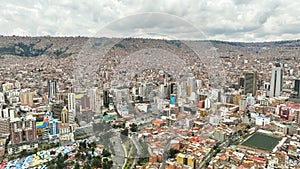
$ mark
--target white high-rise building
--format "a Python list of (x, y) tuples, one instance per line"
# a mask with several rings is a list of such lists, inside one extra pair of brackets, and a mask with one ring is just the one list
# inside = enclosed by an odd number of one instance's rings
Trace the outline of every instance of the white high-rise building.
[(103, 102), (104, 100), (103, 99), (104, 95), (103, 97), (102, 94), (104, 92), (99, 89), (95, 87), (88, 90), (88, 96), (90, 107), (93, 112), (97, 113), (101, 111), (101, 105), (102, 107), (104, 103)]
[(70, 111), (75, 110), (75, 94), (73, 93), (68, 93), (68, 110)]
[(76, 112), (76, 108), (75, 103), (76, 103), (75, 98), (75, 94), (73, 93), (68, 93), (68, 102), (69, 118), (69, 122), (72, 123), (75, 121)]
[(270, 92), (269, 96), (272, 97), (276, 97), (280, 96), (282, 89), (283, 79), (283, 75), (282, 68), (280, 67), (275, 67), (272, 69), (271, 80), (270, 88)]
[(5, 102), (4, 93), (0, 92), (0, 103), (4, 103)]
[(206, 109), (210, 109), (211, 107), (211, 100), (208, 98), (206, 98), (204, 102), (204, 106)]
[(94, 112), (98, 112), (100, 111), (101, 103), (101, 93), (100, 95), (101, 91), (100, 90), (96, 88), (91, 88), (93, 89), (89, 89), (88, 94), (90, 105), (91, 110)]
[(51, 98), (56, 97), (57, 86), (56, 81), (54, 81), (50, 80), (49, 82), (48, 80), (48, 98)]

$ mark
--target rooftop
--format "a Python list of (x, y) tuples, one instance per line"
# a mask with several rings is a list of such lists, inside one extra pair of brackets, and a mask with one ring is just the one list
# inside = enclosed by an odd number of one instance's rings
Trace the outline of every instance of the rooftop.
[(250, 147), (252, 148), (259, 149), (267, 151), (272, 151), (280, 141), (281, 139), (281, 138), (264, 133), (260, 132), (256, 132), (245, 141), (241, 144), (244, 146)]

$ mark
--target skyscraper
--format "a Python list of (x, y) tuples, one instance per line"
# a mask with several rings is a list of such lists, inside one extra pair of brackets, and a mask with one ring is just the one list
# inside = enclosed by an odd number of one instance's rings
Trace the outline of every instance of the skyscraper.
[(65, 106), (62, 110), (61, 115), (61, 121), (64, 126), (66, 126), (69, 122), (69, 113), (67, 108)]
[(75, 121), (76, 112), (76, 108), (75, 103), (76, 102), (75, 99), (75, 94), (73, 93), (68, 93), (68, 102), (69, 118), (69, 122), (72, 123)]
[(240, 88), (244, 88), (244, 82), (245, 78), (243, 77), (239, 77), (238, 82), (239, 89)]
[(75, 94), (73, 93), (68, 93), (68, 110), (71, 111), (75, 110)]
[(23, 92), (25, 93), (21, 93), (19, 97), (20, 97), (20, 100), (22, 105), (26, 105), (32, 107), (34, 106), (33, 97), (34, 99), (35, 92)]
[(48, 82), (48, 98), (55, 98), (56, 96), (56, 90), (57, 92), (56, 85), (56, 81), (50, 80)]
[(103, 103), (105, 108), (108, 108), (109, 106), (109, 91), (108, 90), (104, 90), (103, 93)]
[(50, 139), (55, 139), (59, 137), (59, 133), (58, 120), (56, 119), (51, 119), (49, 120), (49, 124), (50, 132), (49, 130)]
[(297, 92), (296, 96), (299, 97), (300, 97), (300, 79), (295, 79), (294, 82), (294, 91)]
[(250, 93), (254, 96), (256, 95), (257, 87), (257, 71), (247, 71), (245, 72), (244, 73), (244, 94), (246, 94)]
[(282, 89), (282, 85), (283, 81), (282, 80), (283, 77), (282, 68), (278, 66), (280, 65), (275, 65), (277, 66), (272, 69), (271, 79), (270, 90), (270, 95), (268, 96), (272, 97), (276, 97), (280, 96)]

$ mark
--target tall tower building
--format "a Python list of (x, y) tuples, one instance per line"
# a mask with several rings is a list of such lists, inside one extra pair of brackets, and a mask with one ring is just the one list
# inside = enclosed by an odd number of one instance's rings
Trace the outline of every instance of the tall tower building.
[(245, 72), (244, 73), (244, 94), (246, 94), (250, 93), (254, 96), (256, 95), (257, 87), (257, 71), (247, 71)]
[(0, 92), (0, 103), (5, 103), (5, 100), (4, 93)]
[(283, 79), (282, 81), (283, 77), (282, 68), (277, 65), (275, 65), (277, 66), (272, 69), (271, 79), (270, 90), (270, 95), (268, 96), (272, 97), (276, 97), (280, 96), (282, 89)]
[(50, 80), (48, 82), (48, 98), (55, 98), (56, 96), (57, 88), (56, 90), (57, 85), (56, 87), (56, 81)]
[(108, 108), (109, 106), (109, 91), (108, 90), (104, 90), (103, 93), (103, 104), (105, 108)]
[(76, 107), (75, 102), (76, 104), (75, 98), (75, 94), (73, 93), (68, 93), (68, 102), (69, 118), (69, 122), (72, 123), (75, 121), (76, 111)]
[(50, 119), (49, 122), (49, 129), (50, 129), (49, 131), (50, 139), (54, 139), (59, 137), (59, 131), (58, 120), (56, 119)]
[(64, 126), (67, 126), (69, 121), (69, 115), (68, 111), (66, 107), (65, 106), (62, 110), (61, 115), (61, 121)]
[(19, 97), (20, 97), (21, 103), (22, 105), (26, 105), (32, 107), (34, 106), (33, 97), (34, 99), (35, 92), (24, 92), (26, 93), (21, 93)]
[(238, 82), (239, 89), (240, 88), (244, 88), (244, 84), (245, 78), (243, 77), (239, 77)]
[(14, 120), (10, 121), (11, 142), (10, 144), (20, 144), (26, 142), (32, 142), (36, 141), (36, 118), (31, 115), (29, 115), (25, 117), (15, 118)]
[(300, 97), (300, 79), (295, 79), (294, 82), (294, 91), (297, 92), (296, 96), (299, 97)]
[(91, 110), (94, 112), (98, 111), (97, 110), (97, 106), (96, 108), (97, 105), (97, 101), (96, 103), (97, 99), (97, 92), (96, 94), (97, 90), (96, 88), (91, 88), (93, 89), (89, 89), (88, 94), (90, 105)]

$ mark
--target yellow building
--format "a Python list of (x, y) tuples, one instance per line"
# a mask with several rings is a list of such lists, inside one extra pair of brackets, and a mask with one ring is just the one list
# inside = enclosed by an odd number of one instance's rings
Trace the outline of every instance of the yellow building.
[(199, 111), (201, 116), (204, 117), (206, 114), (206, 109), (200, 109)]
[(37, 128), (37, 134), (38, 136), (42, 136), (43, 128), (39, 128), (38, 130)]
[(191, 156), (188, 156), (188, 161), (187, 159), (188, 163), (187, 165), (193, 168), (196, 168), (196, 161), (195, 157)]
[(176, 162), (183, 165), (188, 166), (189, 169), (190, 167), (194, 169), (196, 168), (196, 160), (194, 156), (184, 154), (180, 153), (178, 154), (177, 154), (176, 158)]
[(234, 96), (233, 99), (233, 104), (238, 105), (239, 105), (239, 102), (242, 97), (242, 96), (238, 94)]
[(178, 155), (177, 153), (176, 160), (177, 162), (181, 164), (184, 164), (184, 161), (186, 158), (185, 154), (179, 153)]

